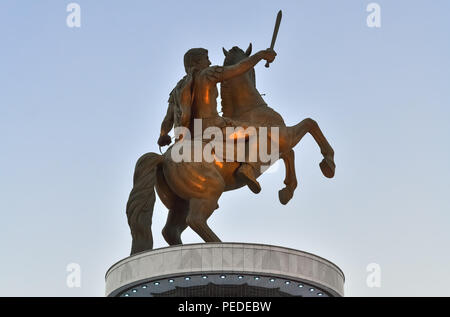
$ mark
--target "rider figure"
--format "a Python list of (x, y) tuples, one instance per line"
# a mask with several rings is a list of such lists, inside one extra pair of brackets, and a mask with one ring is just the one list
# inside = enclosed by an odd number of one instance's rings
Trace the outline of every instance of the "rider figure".
[[(218, 98), (217, 83), (222, 82), (245, 73), (256, 65), (262, 58), (270, 63), (274, 60), (276, 54), (272, 49), (262, 50), (234, 65), (228, 66), (212, 66), (208, 56), (208, 50), (201, 48), (194, 48), (186, 52), (184, 56), (184, 64), (187, 75), (181, 80), (177, 84), (170, 94), (168, 110), (166, 115), (161, 125), (161, 132), (158, 142), (159, 146), (169, 145), (171, 140), (168, 134), (172, 127), (183, 126), (192, 131), (192, 127), (193, 119), (202, 119), (202, 127), (205, 129), (210, 126), (215, 126), (221, 128), (225, 126), (238, 126), (241, 125), (231, 119), (219, 116), (217, 109), (217, 102), (216, 98)], [(236, 172), (238, 177), (242, 179), (254, 193), (258, 193), (261, 189), (260, 185), (256, 180), (252, 166), (246, 163), (242, 163)]]

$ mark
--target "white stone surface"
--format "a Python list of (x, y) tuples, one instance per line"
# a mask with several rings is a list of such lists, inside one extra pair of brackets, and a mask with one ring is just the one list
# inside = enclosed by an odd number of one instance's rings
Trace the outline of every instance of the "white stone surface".
[(201, 243), (168, 247), (140, 253), (122, 260), (112, 266), (106, 274), (106, 296), (116, 290), (139, 281), (158, 279), (163, 277), (190, 274), (233, 272), (241, 272), (245, 274), (258, 274), (282, 276), (314, 284), (340, 296), (344, 296), (344, 284), (345, 278), (343, 272), (334, 264), (322, 258), (312, 254), (292, 249), (268, 245), (240, 243)]

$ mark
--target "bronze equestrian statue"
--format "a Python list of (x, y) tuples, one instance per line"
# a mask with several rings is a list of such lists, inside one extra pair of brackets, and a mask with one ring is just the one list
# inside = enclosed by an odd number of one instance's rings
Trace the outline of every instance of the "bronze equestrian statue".
[[(254, 66), (263, 59), (270, 63), (274, 60), (276, 54), (272, 49), (262, 50), (251, 56), (251, 44), (245, 52), (236, 46), (228, 51), (224, 49), (225, 58), (223, 66), (211, 66), (206, 49), (196, 49), (188, 51), (185, 56), (185, 66), (187, 74), (177, 85), (170, 95), (168, 111), (161, 127), (161, 135), (157, 143), (161, 146), (170, 144), (171, 140), (168, 133), (173, 126), (183, 126), (191, 130), (193, 119), (202, 119), (203, 127), (216, 126), (220, 127), (240, 125), (251, 126), (279, 127), (278, 143), (280, 156), (283, 160), (286, 168), (285, 187), (279, 191), (279, 201), (285, 205), (292, 197), (297, 184), (293, 148), (303, 137), (306, 133), (310, 133), (318, 144), (324, 158), (319, 165), (324, 176), (332, 179), (335, 171), (334, 152), (315, 121), (308, 118), (293, 126), (287, 127), (279, 114), (267, 105), (256, 88)], [(153, 248), (151, 225), (155, 198), (155, 188), (161, 201), (169, 210), (166, 224), (161, 233), (169, 245), (182, 244), (181, 233), (189, 226), (206, 242), (221, 242), (207, 224), (207, 220), (218, 206), (218, 200), (223, 192), (239, 188), (248, 185), (253, 192), (258, 192), (259, 184), (256, 179), (264, 170), (257, 167), (263, 164), (258, 161), (253, 163), (241, 162), (205, 162), (175, 162), (171, 155), (174, 144), (163, 154), (146, 153), (137, 161), (134, 174), (133, 187), (129, 197), (126, 210), (132, 237), (132, 254)], [(216, 84), (221, 82), (221, 92), (223, 117), (218, 115), (216, 99), (218, 95)], [(175, 142), (183, 142), (182, 138)]]

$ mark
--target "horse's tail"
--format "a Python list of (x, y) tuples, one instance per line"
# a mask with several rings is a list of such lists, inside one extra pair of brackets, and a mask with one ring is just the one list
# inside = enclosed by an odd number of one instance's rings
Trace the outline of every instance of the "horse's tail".
[(153, 241), (151, 227), (154, 204), (156, 199), (155, 194), (154, 187), (156, 183), (156, 168), (163, 160), (164, 156), (154, 153), (146, 153), (138, 159), (135, 169), (133, 181), (133, 187), (130, 193), (126, 208), (126, 212), (132, 237), (132, 242), (131, 255), (143, 251), (148, 250), (153, 248)]

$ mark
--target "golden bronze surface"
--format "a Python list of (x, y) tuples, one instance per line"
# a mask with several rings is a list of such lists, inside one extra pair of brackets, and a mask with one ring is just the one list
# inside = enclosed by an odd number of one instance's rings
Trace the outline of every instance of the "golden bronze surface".
[[(211, 127), (216, 127), (224, 131), (228, 127), (264, 127), (269, 131), (274, 126), (280, 131), (276, 137), (270, 132), (266, 136), (268, 144), (278, 144), (279, 158), (283, 159), (286, 168), (285, 187), (279, 191), (279, 199), (282, 204), (287, 204), (292, 197), (297, 185), (293, 149), (306, 133), (310, 133), (317, 143), (323, 156), (323, 161), (319, 164), (324, 177), (333, 178), (335, 170), (334, 152), (315, 120), (308, 118), (293, 126), (287, 127), (281, 115), (267, 105), (256, 87), (254, 66), (263, 59), (270, 63), (274, 61), (276, 54), (272, 47), (251, 55), (252, 45), (245, 51), (235, 46), (231, 50), (222, 49), (225, 57), (223, 66), (211, 66), (207, 50), (198, 48), (189, 50), (185, 55), (184, 61), (186, 73), (170, 94), (168, 110), (161, 126), (161, 133), (158, 142), (159, 146), (169, 145), (172, 141), (168, 134), (173, 127), (184, 127), (194, 135), (194, 119), (201, 120), (202, 132)], [(224, 191), (233, 190), (247, 185), (255, 193), (260, 192), (260, 186), (256, 179), (263, 173), (266, 162), (262, 162), (259, 157), (256, 161), (226, 161), (214, 153), (214, 161), (186, 161), (178, 162), (173, 159), (174, 143), (163, 154), (149, 153), (143, 155), (137, 162), (134, 174), (133, 188), (130, 194), (126, 210), (132, 237), (132, 254), (153, 248), (151, 225), (153, 209), (156, 198), (154, 188), (163, 203), (168, 209), (168, 218), (162, 234), (169, 245), (182, 244), (181, 233), (189, 226), (206, 242), (221, 242), (207, 224), (207, 220), (218, 206), (218, 200)], [(223, 117), (217, 111), (217, 83), (220, 83)], [(226, 136), (233, 140), (248, 139), (250, 134), (236, 132)], [(281, 17), (280, 11), (272, 42), (274, 45)], [(175, 140), (175, 144), (186, 141), (184, 135)], [(208, 143), (204, 140), (200, 140), (203, 150)], [(257, 132), (258, 139), (261, 133)]]

